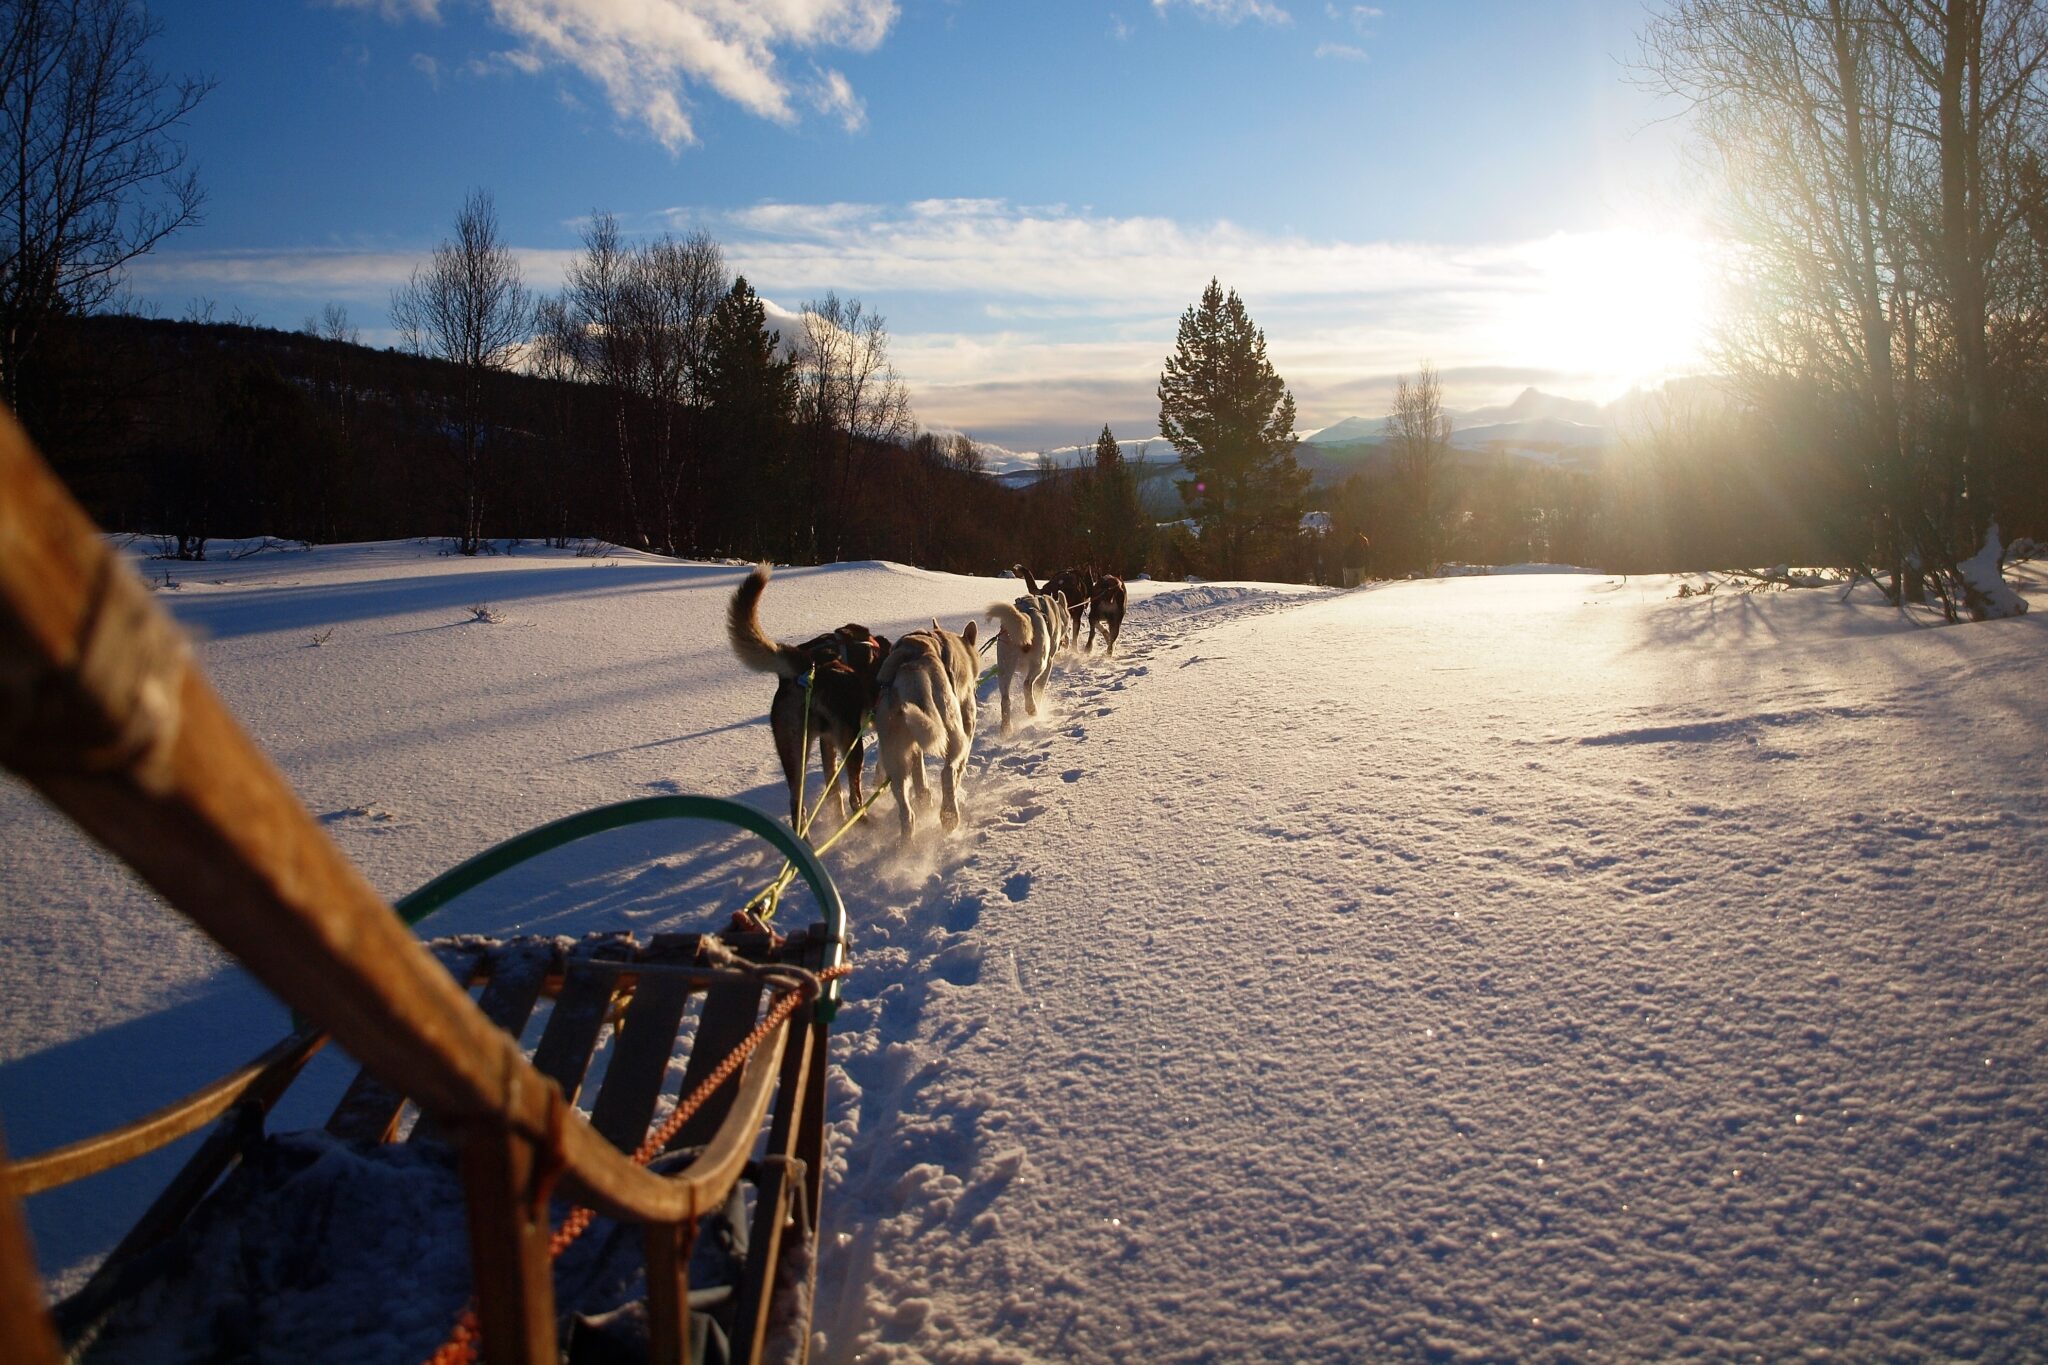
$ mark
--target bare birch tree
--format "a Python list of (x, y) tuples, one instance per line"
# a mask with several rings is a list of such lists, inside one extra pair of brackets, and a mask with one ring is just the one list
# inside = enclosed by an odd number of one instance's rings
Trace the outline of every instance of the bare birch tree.
[(488, 423), (494, 377), (509, 368), (522, 343), (528, 339), (533, 315), (532, 295), (524, 288), (517, 258), (501, 238), (494, 203), (487, 191), (472, 191), (457, 216), (455, 238), (441, 243), (424, 266), (416, 267), (408, 283), (393, 292), (390, 313), (408, 350), (451, 363), (458, 371), (457, 394), (452, 417), (462, 501), (462, 525), (457, 548), (464, 554), (476, 554), (483, 544)]
[(812, 448), (814, 468), (811, 526), (814, 553), (835, 560), (843, 556), (850, 528), (853, 483), (865, 450), (879, 443), (903, 441), (911, 431), (912, 417), (907, 391), (888, 359), (888, 335), (884, 319), (855, 298), (843, 299), (829, 291), (824, 298), (804, 304), (796, 355), (798, 420)]
[(93, 312), (117, 293), (127, 266), (177, 231), (198, 222), (204, 196), (176, 132), (213, 86), (211, 79), (163, 77), (148, 63), (145, 49), (162, 28), (141, 5), (125, 0), (0, 0), (0, 262), (0, 389), (11, 406), (20, 407), (22, 368), (55, 318)]
[(584, 233), (584, 252), (570, 265), (559, 307), (547, 310), (544, 349), (580, 378), (606, 390), (612, 419), (612, 441), (632, 526), (640, 546), (674, 554), (696, 545), (704, 523), (705, 380), (712, 315), (733, 284), (719, 244), (701, 230), (680, 238), (667, 234), (637, 246), (625, 244), (613, 215), (596, 213)]
[(732, 284), (720, 246), (701, 230), (681, 239), (665, 234), (633, 253), (627, 274), (626, 326), (638, 361), (638, 387), (646, 402), (649, 437), (647, 454), (657, 541), (665, 553), (676, 554), (693, 545), (702, 520), (703, 386), (711, 315)]
[(1423, 362), (1413, 382), (1401, 375), (1387, 422), (1387, 440), (1394, 478), (1419, 556), (1420, 566), (1426, 573), (1434, 568), (1442, 549), (1442, 521), (1449, 502), (1450, 419), (1443, 409), (1439, 374), (1430, 363)]

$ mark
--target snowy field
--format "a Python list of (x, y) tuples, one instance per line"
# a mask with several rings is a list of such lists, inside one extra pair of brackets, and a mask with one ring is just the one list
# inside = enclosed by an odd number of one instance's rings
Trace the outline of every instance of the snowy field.
[[(2021, 620), (1927, 629), (1861, 589), (1674, 597), (1678, 580), (1547, 572), (1384, 585), (1348, 593), (1265, 585), (1136, 584), (1120, 657), (1062, 660), (1048, 718), (1001, 739), (989, 686), (958, 833), (897, 842), (892, 818), (874, 822), (828, 856), (854, 914), (856, 967), (835, 1045), (836, 1152), (817, 1320), (824, 1361), (1544, 1359), (1790, 1356), (2042, 1358), (2048, 1335), (2048, 583), (2023, 580), (2038, 609)], [(173, 566), (161, 599), (201, 638), (205, 668), (342, 847), (394, 897), (495, 840), (590, 805), (665, 791), (708, 791), (784, 809), (764, 716), (773, 681), (740, 670), (722, 640), (722, 610), (741, 569), (531, 551), (471, 562), (406, 542)], [(20, 788), (0, 786), (0, 1109), (12, 1150), (31, 1153), (142, 1112), (247, 1059), (286, 1030), (283, 1010)], [(435, 933), (698, 928), (773, 870), (754, 848), (656, 828), (611, 834), (428, 920)], [(778, 573), (762, 605), (768, 631), (792, 640), (852, 619), (893, 637), (938, 615), (953, 628), (1018, 585), (868, 563)], [(171, 1165), (157, 1161), (30, 1201), (40, 1257), (55, 1286), (75, 1286)], [(322, 1057), (282, 1124), (317, 1125), (349, 1075), (343, 1058)]]

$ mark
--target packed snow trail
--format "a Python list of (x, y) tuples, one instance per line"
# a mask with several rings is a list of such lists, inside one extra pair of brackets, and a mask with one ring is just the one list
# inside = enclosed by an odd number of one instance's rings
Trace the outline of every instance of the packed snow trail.
[(2037, 621), (1951, 631), (1905, 631), (1897, 615), (1819, 595), (1670, 602), (1670, 581), (1506, 578), (1402, 585), (1169, 632), (1134, 619), (1127, 656), (1065, 672), (1059, 721), (1028, 741), (987, 743), (975, 853), (894, 912), (849, 1010), (859, 1127), (833, 1203), (820, 1318), (834, 1360), (1549, 1358), (2036, 1353), (2048, 1348), (2044, 890), (2042, 635)]
[[(906, 848), (886, 820), (858, 828), (830, 858), (855, 914), (857, 970), (834, 1044), (834, 1163), (818, 1319), (823, 1360), (1566, 1358), (1694, 1354), (2033, 1355), (2048, 1351), (2044, 1027), (2048, 738), (2038, 697), (2048, 618), (1922, 631), (1870, 598), (1811, 592), (1673, 600), (1674, 581), (1554, 575), (1399, 584), (1344, 595), (1233, 585), (1136, 584), (1120, 658), (1061, 661), (1047, 718), (1000, 738), (989, 685), (957, 835), (928, 822)], [(391, 544), (196, 566), (169, 602), (204, 633), (206, 668), (346, 849), (392, 895), (506, 835), (595, 803), (664, 790), (736, 792), (769, 811), (785, 800), (762, 719), (770, 687), (732, 662), (719, 630), (739, 568), (536, 555), (467, 562)], [(237, 1064), (284, 1031), (282, 1010), (17, 788), (2, 788), (0, 1102), (15, 1149), (32, 1152), (159, 1104)], [(740, 842), (625, 831), (437, 916), (434, 933), (694, 928), (765, 881), (773, 860)], [(781, 639), (858, 619), (893, 637), (939, 614), (953, 628), (1018, 585), (874, 565), (779, 572), (762, 614)], [(162, 1160), (30, 1203), (40, 1256), (60, 1283), (75, 1284), (166, 1174)], [(325, 1056), (278, 1127), (319, 1123), (349, 1068)]]

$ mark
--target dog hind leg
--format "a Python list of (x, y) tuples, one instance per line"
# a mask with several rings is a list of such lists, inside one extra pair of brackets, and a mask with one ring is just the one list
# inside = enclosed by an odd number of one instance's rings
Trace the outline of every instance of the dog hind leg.
[(965, 770), (970, 744), (969, 734), (955, 724), (948, 724), (941, 779), (942, 789), (941, 824), (948, 831), (955, 829), (960, 824), (959, 787)]
[(840, 749), (836, 737), (829, 732), (819, 734), (818, 739), (819, 762), (822, 779), (826, 782), (836, 818), (843, 822), (846, 815), (842, 784), (834, 778), (838, 771)]
[(849, 742), (845, 783), (848, 793), (852, 811), (856, 814), (861, 812), (863, 804), (862, 771), (866, 755), (866, 741), (856, 733)]
[(878, 739), (881, 765), (892, 788), (899, 814), (902, 835), (907, 838), (912, 833), (914, 818), (910, 795), (911, 761), (916, 760), (920, 769), (922, 764), (915, 747), (902, 735), (885, 732)]
[(805, 691), (800, 683), (786, 679), (779, 682), (771, 705), (770, 718), (772, 735), (789, 794), (791, 827), (796, 829), (801, 823), (807, 755), (803, 741), (804, 714), (806, 707)]

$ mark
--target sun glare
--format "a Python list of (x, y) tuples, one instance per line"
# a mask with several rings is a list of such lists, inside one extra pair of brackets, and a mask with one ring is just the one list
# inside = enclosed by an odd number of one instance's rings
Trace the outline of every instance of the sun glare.
[(1678, 374), (1697, 372), (1705, 363), (1713, 312), (1714, 272), (1710, 244), (1694, 235), (1618, 229), (1594, 233), (1558, 234), (1534, 244), (1529, 251), (1531, 286), (1502, 322), (1502, 343), (1526, 363), (1600, 378), (1618, 393), (1633, 385), (1649, 385)]

